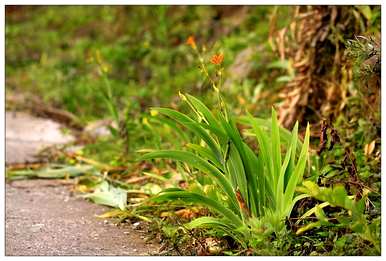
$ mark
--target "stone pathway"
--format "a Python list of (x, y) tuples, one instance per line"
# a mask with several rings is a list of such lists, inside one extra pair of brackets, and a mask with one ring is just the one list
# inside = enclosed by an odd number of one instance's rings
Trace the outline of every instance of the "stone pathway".
[[(139, 230), (135, 230), (129, 225), (116, 226), (109, 220), (102, 220), (95, 216), (106, 212), (109, 208), (91, 203), (83, 199), (74, 196), (71, 192), (71, 184), (66, 184), (61, 180), (22, 180), (6, 184), (6, 211), (5, 216), (6, 226), (5, 251), (7, 256), (39, 256), (74, 255), (78, 256), (113, 255), (125, 256), (150, 255), (156, 255), (160, 246), (155, 243), (147, 244), (144, 239), (145, 235)], [(37, 119), (25, 114), (10, 115), (7, 111), (6, 118), (6, 156), (7, 164), (14, 163), (24, 163), (28, 161), (36, 161), (34, 155), (42, 145), (48, 145), (68, 142), (72, 138), (67, 138), (60, 133), (58, 124), (45, 119)]]

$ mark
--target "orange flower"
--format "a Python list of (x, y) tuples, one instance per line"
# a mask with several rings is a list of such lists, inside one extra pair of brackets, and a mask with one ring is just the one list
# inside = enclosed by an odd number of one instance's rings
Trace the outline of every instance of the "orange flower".
[(212, 64), (219, 65), (223, 62), (224, 56), (223, 54), (216, 54), (212, 56), (211, 61)]
[(192, 47), (194, 49), (196, 49), (196, 45), (195, 41), (194, 36), (189, 36), (186, 42), (186, 43)]

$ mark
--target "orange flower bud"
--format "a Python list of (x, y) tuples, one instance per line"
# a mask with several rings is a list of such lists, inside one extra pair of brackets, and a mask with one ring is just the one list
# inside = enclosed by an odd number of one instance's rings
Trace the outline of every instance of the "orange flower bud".
[(194, 36), (189, 36), (186, 42), (186, 43), (192, 47), (194, 49), (196, 49), (196, 45), (195, 41)]

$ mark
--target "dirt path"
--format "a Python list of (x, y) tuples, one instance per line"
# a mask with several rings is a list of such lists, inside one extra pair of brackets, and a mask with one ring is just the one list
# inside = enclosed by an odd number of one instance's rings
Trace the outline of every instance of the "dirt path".
[(134, 229), (128, 225), (115, 226), (111, 221), (94, 217), (109, 209), (83, 200), (70, 195), (69, 187), (56, 180), (27, 180), (25, 181), (17, 181), (6, 185), (6, 255), (87, 255), (143, 255), (156, 254), (159, 247), (155, 244), (146, 244), (144, 240), (145, 233)]
[[(149, 244), (145, 243), (145, 234), (139, 230), (135, 230), (129, 225), (116, 226), (109, 220), (101, 220), (94, 216), (106, 212), (109, 208), (91, 203), (83, 199), (71, 195), (70, 185), (64, 185), (62, 180), (25, 180), (23, 181), (15, 181), (6, 185), (6, 210), (5, 215), (6, 223), (5, 254), (9, 256), (40, 255), (44, 256), (63, 255), (91, 256), (98, 255), (127, 255), (132, 256), (158, 254), (159, 245), (153, 242)], [(46, 119), (40, 119), (21, 113), (12, 114), (7, 111), (6, 118), (6, 164), (33, 162), (37, 160), (34, 156), (43, 145), (62, 144), (72, 139), (61, 135), (58, 124)]]

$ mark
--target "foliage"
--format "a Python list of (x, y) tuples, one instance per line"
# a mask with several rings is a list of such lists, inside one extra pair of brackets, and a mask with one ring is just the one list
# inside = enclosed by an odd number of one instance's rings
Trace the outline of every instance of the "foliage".
[(380, 218), (375, 218), (369, 225), (364, 213), (367, 200), (367, 195), (364, 195), (360, 200), (356, 200), (354, 196), (348, 196), (345, 188), (341, 185), (337, 185), (332, 188), (321, 187), (321, 188), (311, 181), (305, 181), (299, 191), (319, 200), (323, 202), (310, 210), (301, 217), (303, 218), (315, 214), (319, 221), (310, 223), (298, 230), (297, 235), (315, 227), (319, 227), (322, 225), (334, 225), (334, 223), (330, 223), (329, 219), (324, 212), (322, 208), (329, 206), (336, 207), (340, 207), (348, 211), (348, 216), (346, 216), (339, 214), (335, 217), (341, 227), (347, 227), (375, 246), (376, 250), (380, 255)]
[[(250, 245), (255, 233), (260, 229), (268, 229), (268, 234), (274, 230), (277, 234), (284, 228), (284, 219), (289, 216), (295, 203), (305, 195), (295, 195), (295, 187), (302, 180), (307, 158), (309, 132), (308, 127), (300, 155), (296, 153), (298, 141), (297, 130), (297, 124), (293, 129), (290, 140), (285, 145), (280, 142), (280, 134), (275, 111), (272, 109), (271, 130), (271, 135), (266, 134), (251, 115), (248, 118), (258, 142), (260, 150), (257, 156), (253, 151), (243, 140), (235, 124), (234, 118), (228, 114), (224, 105), (222, 104), (223, 111), (215, 116), (201, 101), (190, 95), (180, 95), (189, 104), (196, 115), (195, 120), (175, 110), (163, 108), (152, 109), (173, 119), (192, 132), (201, 140), (205, 142), (206, 146), (200, 143), (188, 146), (196, 152), (167, 150), (156, 151), (144, 155), (141, 159), (168, 158), (183, 162), (190, 166), (203, 172), (211, 178), (212, 182), (202, 184), (198, 183), (193, 192), (176, 189), (167, 189), (153, 200), (160, 201), (179, 199), (189, 202), (204, 204), (222, 216), (220, 218), (210, 217), (203, 217), (192, 221), (187, 227), (191, 228), (205, 226), (209, 226), (223, 231), (244, 246)], [(284, 160), (282, 160), (282, 147), (286, 145), (287, 149)], [(262, 228), (269, 223), (269, 228)], [(209, 188), (206, 193), (204, 187)]]
[(93, 193), (91, 193), (83, 195), (84, 198), (87, 198), (98, 204), (107, 205), (107, 206), (116, 207), (122, 210), (126, 209), (127, 201), (127, 192), (124, 190), (120, 188), (116, 188), (111, 185), (106, 181), (104, 181), (99, 184)]
[(10, 170), (6, 172), (6, 176), (8, 180), (28, 179), (37, 178), (55, 179), (62, 178), (73, 178), (85, 174), (85, 173), (94, 171), (93, 166), (87, 165), (83, 165), (71, 166), (65, 165), (53, 164), (47, 167), (36, 170), (31, 169), (15, 170)]

